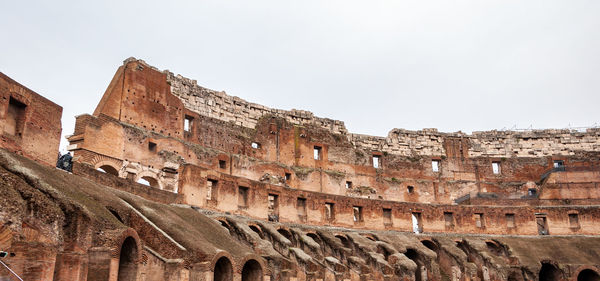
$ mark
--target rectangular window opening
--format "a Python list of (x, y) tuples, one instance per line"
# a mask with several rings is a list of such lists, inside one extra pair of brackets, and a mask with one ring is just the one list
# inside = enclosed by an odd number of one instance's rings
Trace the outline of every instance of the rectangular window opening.
[(207, 200), (211, 200), (216, 199), (216, 197), (215, 195), (218, 181), (216, 180), (208, 179), (207, 182), (206, 198)]
[(407, 192), (409, 193), (413, 193), (414, 191), (414, 187), (409, 185), (408, 187), (407, 185)]
[(554, 160), (553, 163), (553, 167), (557, 169), (564, 168), (564, 161), (562, 160)]
[(353, 185), (352, 187), (352, 182), (350, 181), (346, 181), (345, 187), (347, 188), (345, 189), (352, 189)]
[(279, 220), (279, 215), (278, 217), (279, 212), (279, 208), (278, 195), (276, 194), (268, 194), (268, 220), (271, 221), (275, 221), (275, 222)]
[(4, 128), (4, 132), (11, 135), (17, 136), (21, 137), (24, 129), (26, 105), (11, 97), (10, 97), (9, 101), (9, 105), (8, 109)]
[(580, 226), (579, 221), (578, 214), (568, 214), (569, 221), (570, 227), (571, 228), (579, 228)]
[(374, 168), (376, 168), (376, 169), (381, 167), (381, 156), (379, 155), (373, 155), (372, 160), (373, 164), (372, 162)]
[(419, 212), (413, 212), (411, 217), (412, 217), (413, 232), (417, 234), (418, 234), (423, 232), (423, 228), (421, 218), (421, 213)]
[(224, 160), (219, 160), (219, 168), (222, 169), (226, 169), (226, 161)]
[(392, 223), (392, 209), (388, 208), (383, 208), (383, 217), (384, 225), (391, 225)]
[(363, 217), (362, 208), (361, 206), (353, 206), (353, 218), (354, 222), (361, 222), (363, 221)]
[(157, 147), (156, 143), (152, 142), (150, 142), (149, 141), (148, 146), (149, 151), (155, 152), (156, 151), (156, 147)]
[(432, 160), (431, 165), (432, 163), (432, 171), (435, 172), (439, 172), (440, 161), (438, 160)]
[(241, 207), (247, 207), (248, 205), (248, 196), (249, 188), (247, 187), (240, 186), (238, 190), (238, 206)]
[(485, 226), (484, 220), (483, 213), (475, 213), (475, 224), (477, 228), (484, 228)]
[(290, 174), (292, 173), (285, 173), (285, 178), (286, 182), (291, 180), (292, 175)]
[(334, 203), (325, 203), (325, 219), (330, 222), (334, 220), (335, 218)]
[(515, 215), (513, 214), (507, 214), (505, 215), (506, 219), (506, 224), (507, 228), (514, 228), (516, 227), (515, 220)]
[(184, 131), (187, 132), (191, 132), (193, 123), (193, 117), (186, 115), (184, 121)]
[(314, 155), (313, 156), (315, 160), (322, 160), (322, 147), (318, 146), (314, 146), (314, 152), (313, 150)]
[(297, 213), (300, 221), (305, 222), (307, 217), (306, 202), (306, 198), (297, 197)]
[(537, 217), (536, 218), (536, 223), (538, 227), (538, 234), (541, 235), (549, 235), (549, 231), (547, 222), (547, 218), (544, 216), (539, 216)]
[(492, 166), (493, 174), (500, 174), (501, 172), (500, 166), (500, 162), (492, 162)]
[(448, 228), (454, 227), (454, 222), (453, 213), (451, 212), (444, 212), (444, 216), (445, 226)]

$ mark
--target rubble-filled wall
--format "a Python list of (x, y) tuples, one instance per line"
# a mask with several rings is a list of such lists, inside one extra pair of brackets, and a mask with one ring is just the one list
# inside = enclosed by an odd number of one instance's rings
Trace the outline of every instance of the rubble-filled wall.
[(10, 78), (4, 74), (0, 72), (0, 146), (14, 152), (16, 152), (49, 165), (55, 165), (57, 160), (59, 143), (60, 144), (62, 107), (61, 107), (41, 96)]
[(224, 92), (215, 91), (199, 86), (196, 81), (165, 71), (167, 80), (171, 87), (171, 93), (182, 100), (186, 108), (201, 115), (233, 123), (242, 127), (255, 128), (261, 118), (265, 116), (274, 116), (281, 117), (292, 124), (301, 125), (311, 125), (329, 130), (333, 134), (340, 134), (349, 139), (353, 144), (365, 149), (374, 150), (406, 156), (418, 155), (441, 156), (445, 154), (443, 143), (445, 138), (465, 138), (471, 142), (470, 146), (464, 148), (470, 157), (484, 156), (493, 157), (538, 157), (560, 155), (572, 155), (577, 151), (600, 151), (600, 128), (589, 129), (585, 132), (566, 130), (537, 130), (520, 132), (510, 131), (499, 131), (475, 132), (471, 135), (463, 133), (441, 133), (434, 129), (426, 129), (419, 131), (412, 131), (401, 129), (394, 129), (388, 134), (387, 138), (348, 133), (342, 121), (327, 119), (316, 117), (310, 112), (298, 110), (289, 111), (273, 109), (257, 104), (251, 103), (237, 97), (228, 95)]

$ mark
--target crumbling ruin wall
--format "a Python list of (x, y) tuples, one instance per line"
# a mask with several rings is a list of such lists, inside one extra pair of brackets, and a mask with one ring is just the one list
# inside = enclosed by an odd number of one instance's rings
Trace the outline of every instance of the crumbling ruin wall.
[(600, 129), (589, 129), (584, 132), (572, 130), (536, 130), (520, 132), (514, 131), (493, 131), (475, 132), (471, 135), (463, 133), (442, 133), (434, 129), (427, 129), (416, 131), (397, 129), (390, 131), (387, 137), (380, 137), (355, 134), (349, 134), (342, 121), (316, 117), (311, 112), (294, 109), (290, 111), (275, 109), (249, 102), (235, 96), (230, 96), (223, 92), (211, 90), (197, 85), (197, 81), (165, 71), (167, 80), (171, 87), (171, 92), (182, 100), (186, 108), (201, 115), (233, 123), (242, 127), (255, 128), (261, 118), (265, 116), (274, 116), (281, 117), (292, 124), (301, 125), (309, 125), (329, 130), (333, 134), (340, 134), (345, 136), (355, 145), (365, 149), (407, 156), (417, 155), (438, 156), (446, 155), (443, 144), (445, 138), (464, 138), (470, 141), (470, 147), (465, 147), (470, 157), (484, 156), (489, 157), (540, 157), (558, 155), (574, 155), (576, 151), (600, 151)]

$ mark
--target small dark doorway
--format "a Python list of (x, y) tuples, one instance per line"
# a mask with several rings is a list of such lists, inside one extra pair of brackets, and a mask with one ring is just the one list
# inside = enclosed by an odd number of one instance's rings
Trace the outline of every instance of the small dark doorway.
[(543, 263), (539, 273), (539, 280), (542, 281), (560, 281), (561, 272), (555, 266), (549, 263)]
[(255, 260), (250, 260), (245, 263), (245, 264), (242, 270), (242, 281), (262, 281), (262, 275), (263, 277), (261, 265)]
[(220, 257), (215, 265), (214, 269), (214, 273), (213, 280), (216, 281), (231, 281), (233, 280), (233, 276), (232, 265), (228, 258), (224, 257)]
[(134, 238), (129, 237), (125, 239), (122, 245), (120, 253), (119, 265), (118, 276), (118, 281), (135, 281), (137, 276), (137, 269), (136, 258), (138, 254), (137, 244)]

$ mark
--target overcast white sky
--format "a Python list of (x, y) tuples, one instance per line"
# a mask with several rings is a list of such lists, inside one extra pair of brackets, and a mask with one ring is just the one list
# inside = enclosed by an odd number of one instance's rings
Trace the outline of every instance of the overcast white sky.
[(3, 1), (0, 5), (0, 71), (63, 107), (63, 134), (72, 134), (75, 114), (92, 113), (117, 68), (129, 56), (140, 58), (161, 69), (167, 69), (198, 81), (200, 85), (274, 108), (309, 110), (321, 117), (343, 120), (350, 132), (384, 136), (393, 128), (419, 129), (433, 127), (443, 131), (469, 131), (509, 128), (558, 128), (600, 125), (600, 1), (503, 0), (499, 1), (452, 1), (382, 0), (360, 1), (341, 0), (267, 1), (258, 0), (170, 1), (57, 1)]

